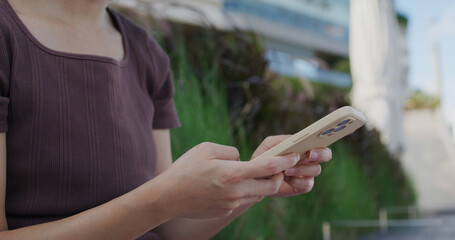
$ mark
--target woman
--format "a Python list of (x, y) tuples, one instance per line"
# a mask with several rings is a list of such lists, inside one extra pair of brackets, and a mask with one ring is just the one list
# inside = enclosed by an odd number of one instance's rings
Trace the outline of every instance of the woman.
[[(143, 30), (107, 8), (107, 0), (0, 0), (0, 228), (0, 239), (161, 239), (208, 239), (264, 196), (293, 196), (311, 191), (315, 177), (321, 173), (319, 162), (330, 161), (331, 149), (315, 149), (303, 156), (292, 154), (260, 161), (240, 162), (237, 148), (209, 143), (203, 143), (188, 151), (173, 164), (171, 160), (169, 129), (179, 126), (172, 98), (173, 90), (168, 58), (153, 39)], [(254, 153), (254, 157), (284, 140), (287, 136), (268, 137)], [(259, 178), (274, 175), (269, 180)]]

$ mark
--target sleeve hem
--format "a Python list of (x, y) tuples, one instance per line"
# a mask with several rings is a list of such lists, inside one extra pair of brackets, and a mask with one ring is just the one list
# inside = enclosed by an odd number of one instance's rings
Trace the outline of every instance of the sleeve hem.
[(0, 132), (7, 132), (8, 130), (8, 118), (7, 120), (8, 115), (8, 111), (9, 99), (5, 97), (0, 97)]
[(171, 118), (173, 119), (160, 119), (160, 121), (157, 121), (153, 123), (153, 129), (165, 129), (176, 128), (181, 127), (181, 124), (179, 120), (175, 118)]
[(0, 123), (0, 133), (8, 132), (8, 124), (6, 123)]

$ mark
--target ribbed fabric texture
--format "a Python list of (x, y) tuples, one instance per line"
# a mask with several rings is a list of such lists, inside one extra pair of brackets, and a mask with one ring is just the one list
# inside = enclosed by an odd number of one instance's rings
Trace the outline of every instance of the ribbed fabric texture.
[(1, 34), (0, 37), (0, 91), (0, 132), (4, 132), (8, 130), (7, 116), (8, 110), (9, 99), (6, 97), (2, 97), (7, 95), (9, 89), (5, 89), (1, 86), (8, 86), (8, 78), (10, 75), (10, 67), (7, 49), (6, 46), (6, 41)]
[[(173, 89), (168, 58), (155, 41), (142, 29), (108, 9), (123, 37), (126, 58), (120, 62), (106, 57), (59, 52), (48, 48), (35, 39), (5, 0), (0, 1), (0, 132), (7, 132), (7, 176), (6, 211), (9, 228), (13, 229), (64, 218), (104, 203), (132, 190), (155, 176), (156, 150), (151, 129), (178, 127), (179, 123), (173, 101)], [(153, 233), (148, 233), (140, 239), (160, 239)]]

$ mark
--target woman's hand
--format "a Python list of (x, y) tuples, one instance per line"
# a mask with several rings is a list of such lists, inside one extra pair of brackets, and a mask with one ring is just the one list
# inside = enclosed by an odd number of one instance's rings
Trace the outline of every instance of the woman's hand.
[[(301, 160), (294, 166), (284, 171), (284, 179), (277, 193), (276, 193), (271, 196), (284, 197), (297, 195), (307, 193), (313, 188), (314, 182), (314, 178), (322, 173), (320, 163), (330, 161), (332, 157), (332, 151), (328, 148), (323, 148), (319, 149), (313, 149), (300, 156)], [(291, 136), (292, 135), (282, 135), (278, 136), (273, 136), (266, 138), (254, 153), (252, 159), (278, 144)]]
[[(204, 218), (228, 216), (235, 209), (241, 206), (251, 204), (261, 200), (264, 196), (275, 195), (283, 185), (283, 176), (282, 171), (293, 167), (299, 162), (300, 156), (293, 154), (267, 159), (263, 161), (253, 161), (243, 162), (239, 161), (239, 154), (236, 148), (210, 143), (202, 143), (185, 153), (168, 169), (151, 182), (157, 183), (161, 190), (160, 198), (164, 200), (166, 204), (176, 217)], [(258, 179), (262, 177), (274, 175), (269, 179)]]

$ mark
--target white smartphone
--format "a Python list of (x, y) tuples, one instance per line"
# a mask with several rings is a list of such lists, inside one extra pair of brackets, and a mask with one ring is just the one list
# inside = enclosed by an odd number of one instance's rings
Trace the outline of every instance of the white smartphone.
[(347, 135), (352, 133), (366, 123), (366, 118), (361, 112), (349, 106), (345, 106), (336, 110), (324, 117), (270, 149), (253, 159), (256, 160), (293, 153), (293, 152), (302, 154), (312, 149), (326, 147)]

